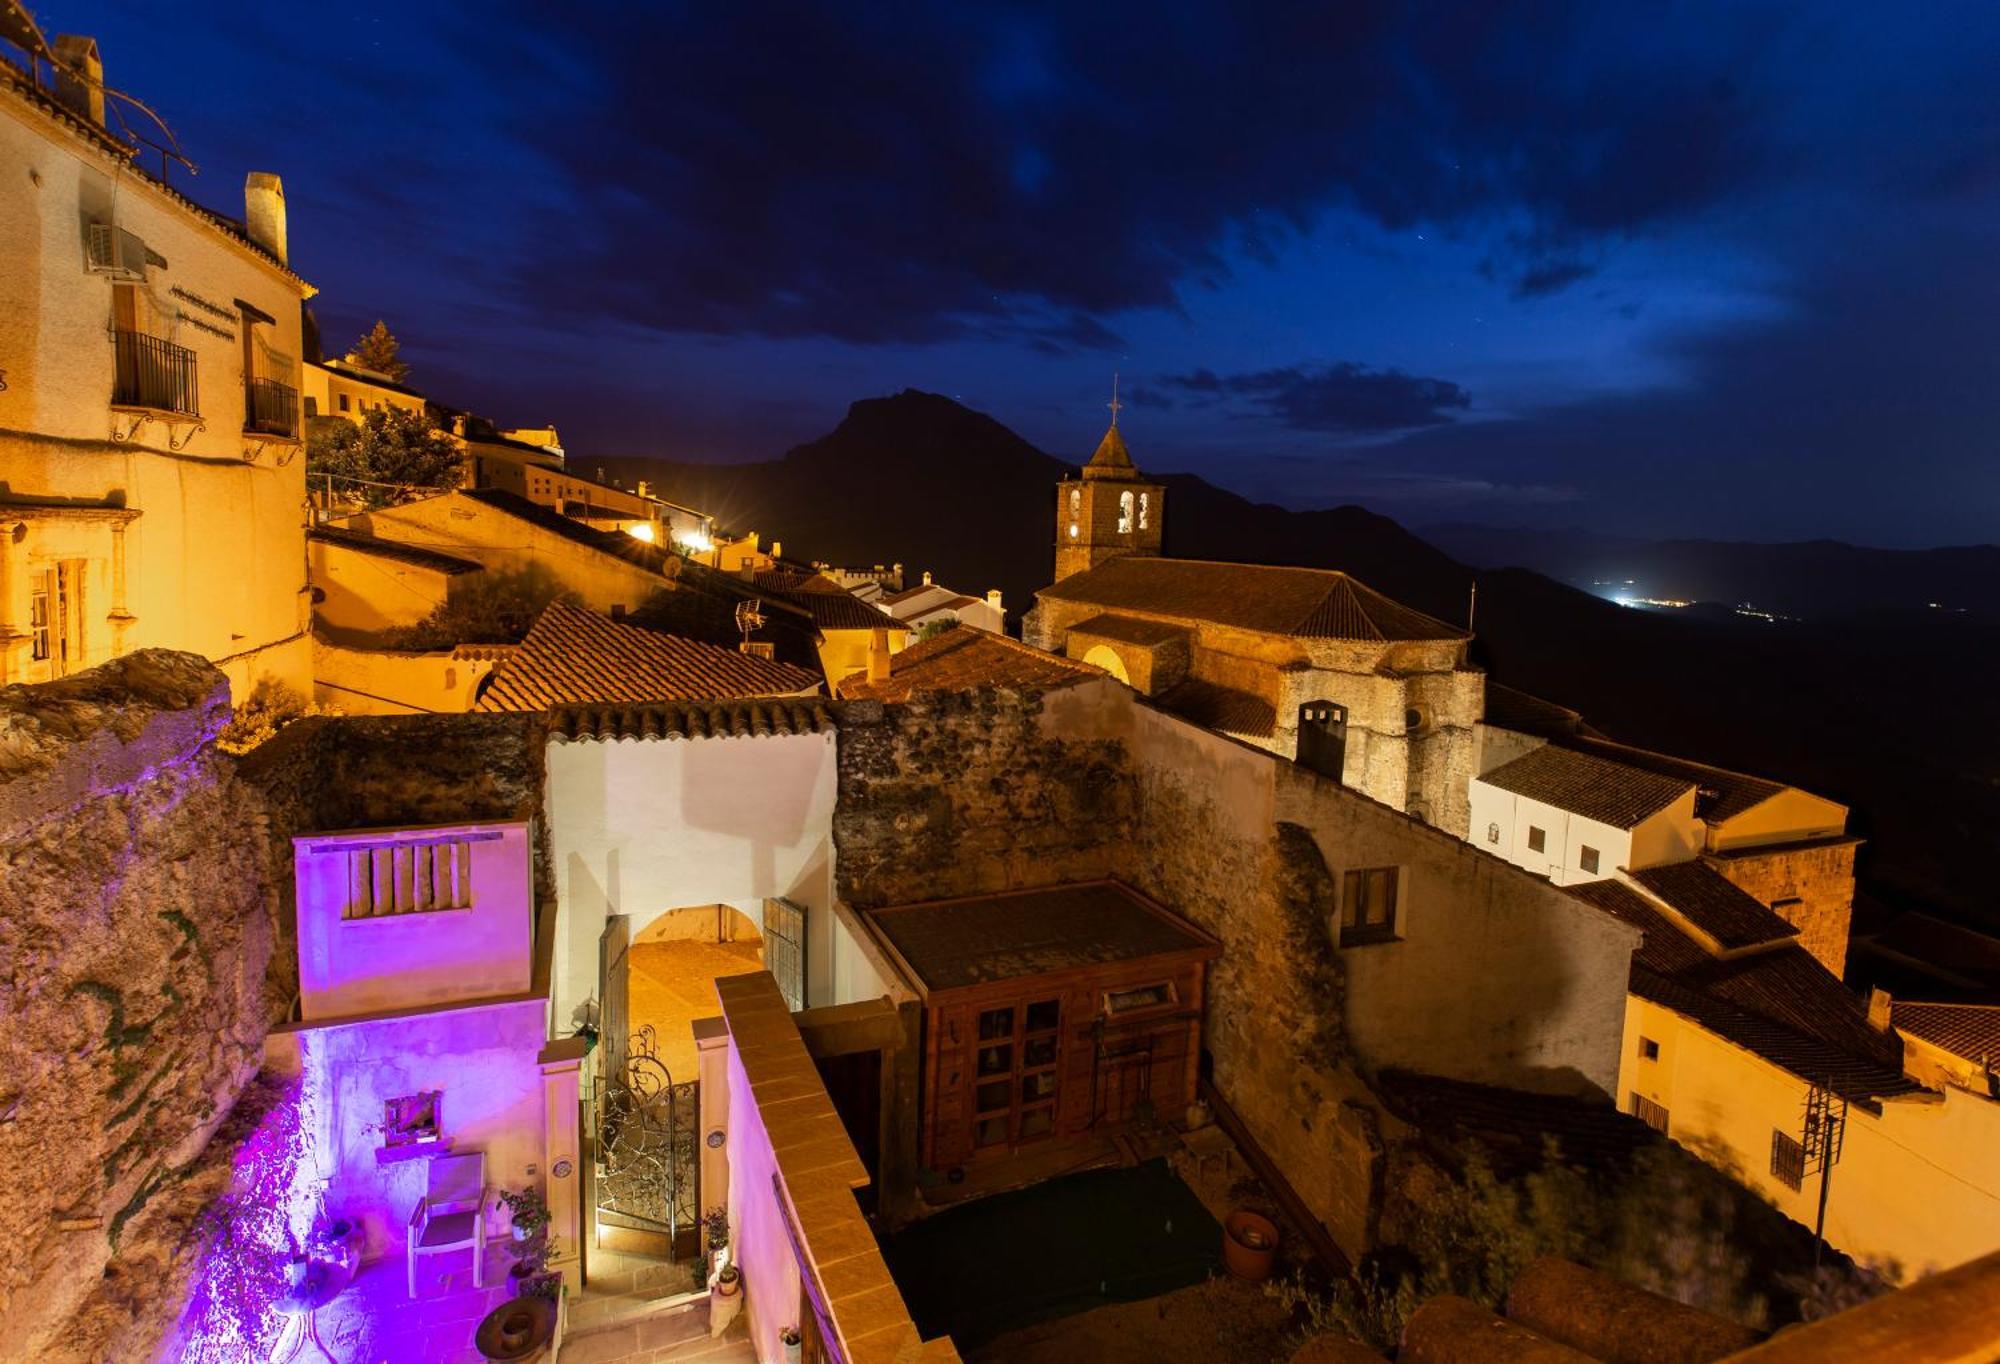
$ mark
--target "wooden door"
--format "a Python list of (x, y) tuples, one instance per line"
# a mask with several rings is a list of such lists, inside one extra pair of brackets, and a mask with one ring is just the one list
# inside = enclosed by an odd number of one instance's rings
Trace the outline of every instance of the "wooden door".
[(1108, 1045), (1098, 1058), (1097, 1075), (1098, 1099), (1096, 1121), (1100, 1124), (1115, 1124), (1130, 1121), (1139, 1105), (1150, 1097), (1153, 1056), (1152, 1040), (1148, 1038), (1140, 1042)]
[(624, 1070), (630, 1035), (629, 1008), (629, 960), (630, 916), (621, 914), (609, 915), (600, 942), (600, 985), (599, 1040), (601, 1072), (608, 1076), (619, 1076)]
[(773, 976), (790, 1009), (795, 1012), (806, 1009), (806, 909), (787, 899), (775, 898), (764, 901), (764, 964)]

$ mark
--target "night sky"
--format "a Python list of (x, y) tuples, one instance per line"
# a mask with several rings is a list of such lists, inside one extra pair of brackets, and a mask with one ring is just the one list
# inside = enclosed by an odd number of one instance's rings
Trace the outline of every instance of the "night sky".
[(289, 190), (293, 263), (315, 284), (330, 348), (385, 316), (431, 395), (514, 424), (558, 423), (573, 454), (762, 459), (833, 427), (851, 400), (912, 386), (958, 396), (1053, 452), (1083, 459), (1102, 430), (1112, 371), (1123, 371), (1126, 435), (1146, 468), (1191, 470), (1250, 495), (1300, 506), (1357, 501), (1410, 523), (1455, 519), (1669, 534), (1923, 545), (2000, 539), (2000, 6), (1992, 3), (1441, 5), (674, 5), (647, 12), (548, 3), (271, 5), (41, 0), (44, 29), (98, 35), (109, 81), (159, 108), (202, 169), (184, 188), (234, 213), (245, 169), (280, 171)]

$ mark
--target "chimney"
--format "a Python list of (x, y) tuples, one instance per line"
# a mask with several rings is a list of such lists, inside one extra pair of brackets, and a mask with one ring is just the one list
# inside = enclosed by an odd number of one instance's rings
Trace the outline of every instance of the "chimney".
[(251, 241), (271, 254), (281, 264), (288, 264), (288, 238), (286, 204), (281, 178), (276, 173), (252, 172), (245, 177), (245, 229)]
[(63, 34), (56, 37), (53, 45), (56, 62), (57, 99), (77, 115), (101, 127), (105, 126), (105, 104), (103, 86), (103, 67), (96, 40), (90, 36)]
[(996, 612), (1004, 612), (1002, 591), (998, 589), (991, 589), (986, 595), (987, 604)]
[(773, 559), (782, 559), (782, 542), (774, 539), (771, 546), (770, 555)]
[(1891, 1026), (1892, 1008), (1892, 998), (1889, 992), (1878, 987), (1873, 987), (1869, 993), (1867, 1007), (1867, 1020), (1870, 1026), (1879, 1031), (1887, 1032)]
[(933, 585), (933, 576), (931, 571), (927, 570), (922, 574), (922, 585), (928, 587)]
[(871, 632), (867, 668), (868, 679), (871, 683), (886, 682), (891, 676), (891, 658), (886, 627), (876, 627)]

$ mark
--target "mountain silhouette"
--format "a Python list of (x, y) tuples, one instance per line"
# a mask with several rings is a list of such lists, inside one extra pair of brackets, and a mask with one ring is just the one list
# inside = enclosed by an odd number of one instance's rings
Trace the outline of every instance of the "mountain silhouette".
[[(1473, 570), (1391, 520), (1354, 505), (1302, 512), (1250, 501), (1191, 474), (1152, 475), (1166, 489), (1164, 547), (1169, 556), (1339, 568), (1393, 597), (1448, 621), (1465, 622), (1477, 580), (1474, 658), (1500, 681), (1573, 708), (1618, 739), (1795, 783), (1853, 806), (1852, 829), (1868, 838), (1861, 862), (1864, 885), (1888, 905), (1930, 906), (1979, 928), (2000, 929), (2000, 914), (1978, 854), (2000, 823), (2000, 727), (1990, 723), (1985, 680), (2000, 674), (2000, 629), (1984, 618), (1935, 612), (1833, 621), (1759, 621), (1721, 613), (1659, 613), (1629, 609), (1524, 568)], [(733, 466), (619, 458), (599, 461), (626, 480), (647, 478), (661, 496), (707, 510), (729, 528), (781, 540), (786, 557), (853, 565), (903, 563), (909, 581), (928, 568), (942, 584), (973, 594), (1000, 587), (1013, 623), (1052, 576), (1055, 482), (1079, 466), (1039, 450), (999, 422), (941, 396), (912, 391), (856, 402), (835, 430), (774, 460)], [(1144, 432), (1127, 430), (1135, 461), (1146, 468)], [(1080, 436), (1086, 456), (1099, 431)]]

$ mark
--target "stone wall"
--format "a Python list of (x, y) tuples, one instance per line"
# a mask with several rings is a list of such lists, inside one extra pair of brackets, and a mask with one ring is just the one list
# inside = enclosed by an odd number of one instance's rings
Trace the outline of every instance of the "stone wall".
[(1844, 975), (1852, 911), (1856, 840), (1842, 839), (1826, 842), (1705, 855), (1704, 860), (1717, 871), (1801, 930), (1800, 943), (1838, 978)]
[(261, 802), (211, 743), (229, 713), (226, 677), (197, 656), (148, 649), (55, 683), (0, 690), (0, 1005), (0, 1167), (7, 1171), (0, 1240), (13, 1248), (0, 1267), (0, 1304), (15, 1357), (94, 1360), (131, 1357), (135, 1339), (150, 1344), (178, 1308), (184, 1234), (194, 1213), (221, 1184), (227, 1165), (205, 1150), (257, 1069), (268, 1014), (263, 981), (273, 942)]
[(967, 693), (929, 694), (890, 708), (871, 701), (849, 703), (842, 711), (839, 739), (839, 795), (834, 817), (837, 895), (851, 905), (869, 907), (1110, 875), (1134, 823), (1134, 787), (1117, 738), (1042, 725), (1042, 697), (987, 688)]
[[(1629, 954), (1638, 935), (1533, 877), (1337, 783), (1157, 711), (1108, 679), (1037, 694), (993, 690), (874, 709), (844, 708), (840, 734), (841, 802), (835, 814), (841, 898), (866, 907), (1114, 874), (1221, 939), (1225, 949), (1211, 967), (1203, 1042), (1215, 1084), (1339, 1244), (1356, 1257), (1374, 1242), (1383, 1152), (1404, 1130), (1374, 1097), (1365, 1078), (1376, 1066), (1406, 1066), (1464, 1079), (1599, 1096), (1616, 1078)], [(1346, 949), (1338, 946), (1338, 894), (1343, 869), (1400, 865), (1409, 913), (1399, 941)]]

